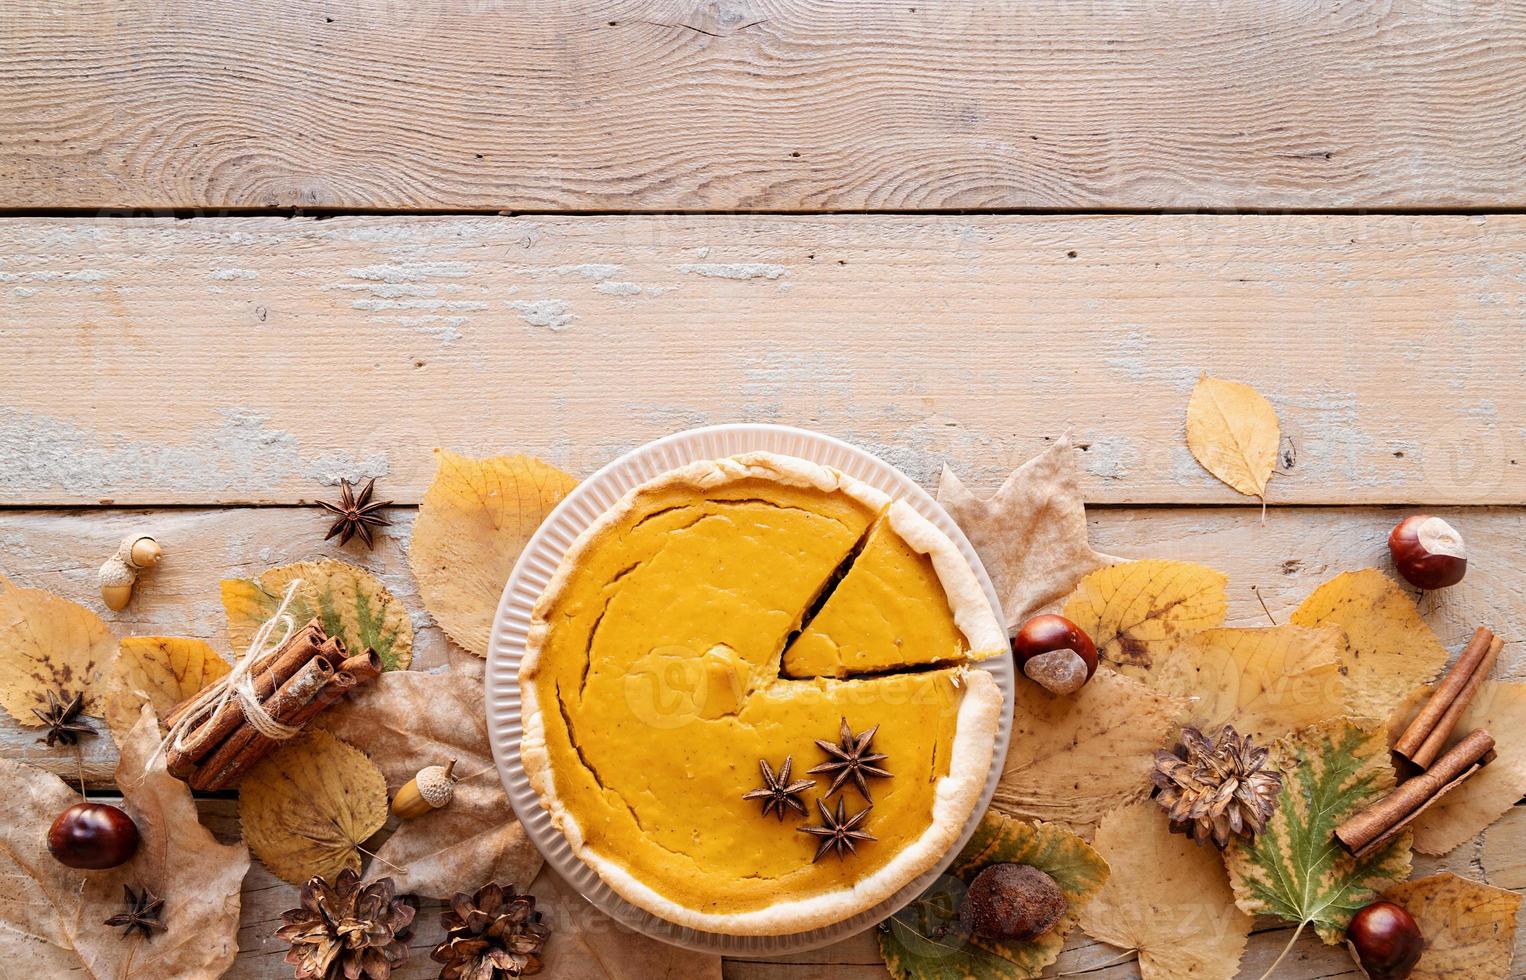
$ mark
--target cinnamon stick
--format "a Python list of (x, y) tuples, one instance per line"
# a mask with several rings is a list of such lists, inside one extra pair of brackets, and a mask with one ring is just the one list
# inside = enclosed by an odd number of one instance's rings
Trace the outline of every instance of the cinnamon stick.
[(1430, 766), (1440, 753), (1447, 739), (1491, 672), (1502, 650), (1503, 640), (1496, 636), (1492, 638), (1488, 651), (1476, 667), (1467, 683), (1458, 693), (1429, 736), (1411, 759), (1415, 765), (1424, 768)]
[[(1488, 670), (1480, 670), (1481, 663), (1487, 658), (1496, 638), (1487, 627), (1480, 626), (1453, 665), (1394, 745), (1394, 751), (1423, 769), (1438, 755), (1441, 744), (1445, 743), (1467, 703), (1477, 691), (1479, 685), (1470, 683), (1475, 676), (1486, 675)], [(1429, 743), (1432, 751), (1421, 761), (1422, 750)], [(1463, 707), (1452, 712), (1453, 707), (1460, 699)], [(1451, 718), (1449, 727), (1446, 719), (1450, 712)]]
[[(221, 788), (213, 785), (221, 779), (234, 777), (275, 746), (277, 742), (262, 735), (246, 721), (229, 737), (212, 751), (190, 775), (189, 782), (193, 789), (206, 790)], [(296, 719), (299, 712), (321, 694), (335, 676), (335, 669), (327, 658), (316, 656), (287, 681), (262, 705), (271, 718), (284, 725), (297, 727)]]
[[(260, 659), (251, 670), (255, 696), (262, 704), (310, 662), (321, 655), (329, 658), (331, 663), (337, 663), (345, 657), (342, 641), (328, 637), (316, 618), (290, 636), (281, 647)], [(202, 760), (222, 743), (245, 722), (243, 709), (236, 700), (231, 699), (218, 712), (201, 722), (183, 739), (180, 747), (170, 747), (166, 754), (166, 768), (178, 778), (186, 779)], [(170, 713), (171, 719), (183, 713), (180, 706)]]
[[(274, 697), (266, 709), (281, 723), (293, 728), (302, 728), (317, 715), (352, 692), (358, 687), (375, 679), (382, 671), (382, 663), (378, 655), (369, 649), (364, 653), (348, 658), (306, 702), (298, 704), (288, 712), (284, 705), (277, 706)], [(247, 725), (238, 731), (200, 766), (189, 781), (193, 788), (211, 791), (226, 789), (236, 784), (251, 767), (279, 745), (278, 741), (270, 739)]]
[(1427, 771), (1401, 784), (1386, 796), (1343, 822), (1335, 831), (1335, 836), (1341, 845), (1354, 856), (1363, 857), (1387, 843), (1422, 812), (1492, 759), (1495, 741), (1487, 731), (1480, 729), (1470, 733), (1439, 758)]

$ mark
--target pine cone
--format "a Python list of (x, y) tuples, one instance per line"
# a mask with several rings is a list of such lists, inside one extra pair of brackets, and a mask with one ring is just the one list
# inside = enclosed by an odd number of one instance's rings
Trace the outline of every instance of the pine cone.
[(503, 886), (494, 883), (485, 886), (472, 895), (458, 892), (440, 918), (447, 932), (446, 939), (432, 951), (431, 958), (444, 966), (440, 974), (441, 980), (500, 980), (538, 973), (542, 967), (540, 955), (550, 931), (534, 908), (534, 896), (516, 894), (513, 885)]
[(332, 888), (321, 876), (312, 877), (301, 890), (301, 907), (283, 913), (283, 926), (275, 935), (292, 945), (285, 958), (287, 963), (296, 966), (296, 980), (384, 980), (407, 959), (407, 942), (416, 912), (411, 897), (394, 898), (395, 888), (391, 878), (383, 878), (361, 886), (356, 872), (346, 869), (340, 872)]
[(1153, 781), (1157, 788), (1156, 801), (1169, 813), (1172, 831), (1188, 834), (1200, 845), (1211, 840), (1222, 850), (1235, 835), (1252, 840), (1262, 831), (1276, 807), (1282, 783), (1282, 773), (1265, 767), (1270, 750), (1253, 746), (1250, 736), (1240, 737), (1232, 725), (1225, 725), (1214, 739), (1191, 727), (1182, 729), (1181, 744), (1175, 752), (1156, 751)]

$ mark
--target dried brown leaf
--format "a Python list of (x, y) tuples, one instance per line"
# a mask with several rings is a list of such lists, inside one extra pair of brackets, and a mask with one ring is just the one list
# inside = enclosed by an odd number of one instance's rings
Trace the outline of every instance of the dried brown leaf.
[(100, 618), (88, 609), (44, 590), (11, 587), (0, 590), (0, 704), (15, 719), (28, 727), (41, 724), (30, 709), (46, 705), (46, 692), (85, 692), (84, 714), (101, 716), (104, 673), (116, 649), (116, 641)]
[(1154, 752), (1174, 734), (1187, 702), (1150, 689), (1144, 684), (1107, 669), (1101, 669), (1076, 695), (1057, 697), (1021, 677), (1017, 686), (1012, 737), (992, 805), (1006, 814), (1055, 822), (1086, 837), (1106, 813), (1127, 802), (1143, 798), (1150, 791)]
[(1398, 884), (1384, 893), (1383, 898), (1404, 907), (1418, 924), (1427, 944), (1411, 976), (1411, 980), (1501, 980), (1509, 974), (1521, 895), (1445, 872)]
[(1065, 602), (1062, 613), (1091, 635), (1100, 657), (1130, 676), (1143, 677), (1192, 634), (1221, 625), (1227, 610), (1226, 575), (1206, 566), (1184, 561), (1149, 559), (1109, 566), (1086, 575)]
[(1280, 429), (1276, 414), (1270, 403), (1253, 388), (1245, 384), (1212, 378), (1203, 374), (1189, 398), (1186, 428), (1188, 446), (1201, 465), (1217, 478), (1243, 494), (1264, 497), (1266, 484), (1274, 468), (1280, 443)]
[(255, 766), (239, 785), (240, 819), (249, 847), (274, 875), (297, 885), (316, 875), (331, 879), (346, 867), (358, 872), (362, 863), (359, 846), (384, 826), (388, 811), (387, 785), (379, 769), (363, 752), (324, 731), (317, 730), (298, 735)]
[(1000, 597), (1010, 633), (1037, 610), (1069, 593), (1081, 577), (1097, 568), (1120, 561), (1090, 548), (1076, 460), (1068, 435), (1012, 472), (994, 495), (983, 500), (972, 495), (948, 467), (943, 470), (937, 498), (960, 526), (979, 555)]
[(1195, 844), (1186, 836), (1171, 833), (1164, 813), (1151, 801), (1141, 801), (1110, 811), (1102, 820), (1092, 844), (1111, 868), (1111, 875), (1095, 899), (1081, 911), (1081, 929), (1098, 940), (1138, 952), (1143, 980), (1214, 980), (1235, 975), (1254, 920), (1237, 908), (1218, 852)]
[[(229, 968), (235, 956), (242, 881), (250, 863), (243, 844), (221, 845), (200, 824), (189, 788), (164, 772), (162, 760), (146, 771), (145, 765), (158, 745), (159, 729), (151, 709), (145, 707), (137, 723), (123, 737), (116, 779), (123, 792), (122, 804), (139, 828), (143, 839), (136, 857), (116, 870), (84, 872), (63, 867), (46, 851), (45, 830), (61, 810), (78, 801), (78, 793), (45, 771), (0, 758), (0, 794), (6, 801), (6, 819), (0, 822), (0, 932), (7, 933), (4, 970), (7, 976), (51, 977), (66, 976), (116, 977), (126, 975), (129, 956), (133, 977), (214, 978)], [(103, 923), (122, 908), (123, 885), (146, 887), (165, 900), (163, 920), (167, 928), (149, 941), (123, 941), (118, 930)]]
[(422, 500), (408, 554), (426, 608), (453, 641), (481, 657), (486, 657), (492, 620), (505, 584), (522, 549), (550, 511), (578, 483), (572, 476), (535, 458), (522, 455), (476, 459), (437, 449), (437, 474)]
[(324, 728), (374, 754), (393, 793), (423, 768), (456, 759), (456, 775), (467, 777), (456, 784), (453, 799), (447, 806), (403, 823), (377, 852), (382, 861), (408, 869), (402, 874), (377, 861), (371, 867), (370, 876), (393, 876), (400, 890), (435, 897), (447, 897), (493, 880), (527, 882), (541, 866), (541, 857), (514, 816), (496, 772), (487, 738), (481, 662), (462, 656), (457, 664), (442, 673), (388, 672), (352, 699), (329, 710), (318, 719)]
[(1447, 664), (1447, 653), (1429, 626), (1422, 620), (1413, 601), (1400, 587), (1374, 568), (1341, 574), (1318, 587), (1293, 613), (1291, 623), (1304, 626), (1337, 626), (1346, 633), (1348, 647), (1343, 659), (1347, 669), (1347, 698), (1353, 715), (1383, 722), (1416, 686), (1429, 681)]
[(1192, 701), (1184, 722), (1207, 732), (1231, 722), (1239, 732), (1263, 744), (1294, 730), (1345, 712), (1345, 683), (1340, 660), (1346, 649), (1344, 634), (1337, 628), (1285, 625), (1267, 628), (1223, 628), (1206, 630), (1185, 639), (1173, 654), (1147, 678), (1153, 688)]
[(123, 638), (118, 656), (111, 668), (105, 701), (106, 718), (111, 729), (118, 737), (135, 723), (142, 704), (146, 702), (153, 706), (156, 716), (162, 721), (174, 706), (230, 672), (231, 666), (205, 641), (190, 638), (146, 636)]

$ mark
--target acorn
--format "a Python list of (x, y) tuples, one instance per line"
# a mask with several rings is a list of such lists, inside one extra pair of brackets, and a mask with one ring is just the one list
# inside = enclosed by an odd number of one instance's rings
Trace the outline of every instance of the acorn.
[(163, 549), (152, 535), (132, 534), (123, 539), (116, 553), (103, 564), (98, 573), (98, 582), (104, 603), (113, 611), (121, 611), (131, 600), (134, 586), (141, 571), (157, 565), (163, 556)]
[(402, 787), (394, 797), (391, 806), (392, 813), (402, 819), (412, 819), (445, 806), (452, 800), (455, 780), (453, 773), (456, 760), (452, 759), (446, 766), (431, 766), (421, 769), (414, 778)]

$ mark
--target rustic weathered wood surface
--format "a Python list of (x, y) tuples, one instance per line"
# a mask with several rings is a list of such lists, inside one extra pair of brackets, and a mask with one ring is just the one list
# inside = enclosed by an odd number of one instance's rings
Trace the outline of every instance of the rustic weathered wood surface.
[(641, 218), (0, 219), (0, 329), (15, 363), (0, 396), (0, 504), (292, 503), (324, 496), (338, 476), (381, 475), (390, 498), (416, 503), (433, 472), (428, 446), (481, 451), (526, 450), (582, 474), (642, 441), (691, 425), (746, 419), (806, 424), (868, 446), (930, 484), (945, 461), (971, 480), (992, 482), (1068, 428), (1086, 449), (1087, 498), (1102, 503), (1248, 503), (1195, 463), (1181, 437), (1186, 397), (1199, 372), (1256, 380), (1284, 420), (1284, 464), (1268, 495), (1276, 503), (1518, 503), (1526, 500), (1526, 443), (1517, 384), (1526, 370), (1526, 218), (1519, 216), (1153, 216), (1084, 217), (650, 216)]
[(0, 178), (6, 205), (43, 208), (169, 207), (825, 210), (956, 208), (1214, 208), (1520, 206), (1526, 199), (1520, 146), (1526, 137), (1526, 10), (1519, 3), (1410, 0), (1379, 4), (1289, 2), (1015, 2), (732, 0), (593, 3), (435, 0), (360, 3), (65, 0), (0, 7)]

